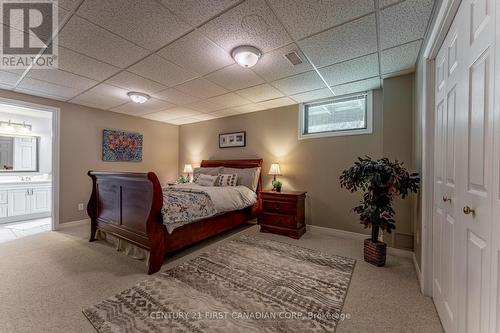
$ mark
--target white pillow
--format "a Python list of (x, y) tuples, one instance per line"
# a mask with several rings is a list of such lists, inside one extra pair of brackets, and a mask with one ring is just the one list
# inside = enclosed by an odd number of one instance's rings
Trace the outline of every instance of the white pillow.
[(222, 187), (229, 186), (235, 186), (237, 185), (237, 181), (238, 175), (236, 174), (219, 174), (217, 184)]
[(193, 181), (196, 182), (197, 178), (202, 174), (214, 176), (216, 176), (220, 173), (222, 172), (222, 167), (199, 167), (193, 169)]
[(197, 184), (201, 186), (215, 186), (216, 181), (217, 183), (218, 176), (214, 176), (203, 174), (199, 174), (195, 182)]
[(237, 185), (242, 185), (247, 187), (253, 191), (256, 191), (258, 184), (261, 169), (260, 167), (248, 168), (232, 168), (224, 167), (221, 173), (228, 174), (238, 174)]

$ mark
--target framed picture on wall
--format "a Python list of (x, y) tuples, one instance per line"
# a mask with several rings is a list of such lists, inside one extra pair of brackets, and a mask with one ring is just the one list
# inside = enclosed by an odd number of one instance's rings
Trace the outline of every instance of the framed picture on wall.
[(124, 131), (120, 131), (107, 129), (103, 129), (103, 146), (102, 155), (103, 161), (115, 162), (119, 161), (140, 162), (142, 161), (143, 138), (142, 134)]
[(245, 147), (246, 145), (246, 134), (245, 130), (240, 132), (226, 133), (219, 134), (219, 148), (224, 148)]

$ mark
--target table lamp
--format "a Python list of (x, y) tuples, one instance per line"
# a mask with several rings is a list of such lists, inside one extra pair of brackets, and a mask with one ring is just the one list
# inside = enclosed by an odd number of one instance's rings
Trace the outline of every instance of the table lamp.
[(190, 179), (190, 176), (192, 172), (193, 174), (193, 169), (191, 164), (185, 164), (184, 167), (184, 171), (182, 172), (187, 173), (187, 178)]
[(280, 165), (277, 163), (272, 163), (269, 171), (269, 175), (273, 175), (273, 179), (272, 183), (273, 187), (273, 191), (280, 192), (281, 192), (281, 188), (282, 184), (279, 180), (275, 179), (277, 178), (275, 177), (281, 175)]

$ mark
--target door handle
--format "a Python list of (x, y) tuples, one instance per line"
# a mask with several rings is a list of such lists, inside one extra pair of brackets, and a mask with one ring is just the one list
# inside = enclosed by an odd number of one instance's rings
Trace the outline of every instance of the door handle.
[(475, 210), (468, 206), (465, 206), (463, 209), (463, 213), (467, 215), (471, 215), (469, 214), (475, 215)]
[(452, 199), (446, 196), (443, 196), (442, 198), (443, 202), (446, 202), (444, 203), (449, 202), (451, 205)]

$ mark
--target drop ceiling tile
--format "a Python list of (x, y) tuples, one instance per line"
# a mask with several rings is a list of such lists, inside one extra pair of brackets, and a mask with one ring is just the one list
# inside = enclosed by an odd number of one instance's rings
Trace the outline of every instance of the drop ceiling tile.
[(147, 50), (131, 43), (79, 17), (74, 15), (65, 26), (59, 35), (59, 44), (70, 49), (121, 68), (125, 68), (148, 54)]
[(228, 108), (241, 105), (250, 104), (250, 101), (234, 93), (230, 93), (226, 94), (210, 98), (208, 101), (209, 102)]
[(326, 1), (300, 1), (278, 0), (270, 0), (269, 3), (292, 36), (296, 39), (300, 39), (321, 31), (341, 24), (374, 11), (374, 0), (348, 0)]
[(263, 102), (257, 103), (259, 106), (264, 108), (265, 109), (270, 109), (289, 105), (296, 104), (297, 104), (295, 101), (287, 97), (282, 97), (284, 98), (280, 98)]
[(185, 107), (175, 107), (168, 110), (169, 111), (174, 114), (175, 114), (179, 117), (186, 117), (193, 116), (201, 114), (201, 112)]
[(229, 91), (203, 78), (198, 78), (193, 80), (192, 80), (177, 86), (175, 88), (182, 92), (195, 96), (202, 99), (211, 97), (223, 94)]
[(69, 49), (59, 46), (58, 53), (59, 58), (58, 63), (60, 69), (79, 75), (87, 77), (91, 79), (102, 81), (114, 74), (118, 72), (120, 68), (96, 60), (82, 54), (80, 54)]
[(321, 88), (323, 89), (319, 89), (289, 96), (298, 103), (310, 102), (311, 101), (318, 100), (326, 98), (334, 97), (334, 96), (330, 89), (326, 88)]
[(219, 117), (225, 117), (240, 114), (240, 112), (233, 110), (235, 109), (229, 108), (227, 109), (220, 110), (212, 113), (210, 114), (212, 114)]
[(129, 68), (128, 70), (136, 74), (163, 84), (169, 87), (186, 81), (194, 78), (198, 75), (182, 68), (164, 59), (157, 55), (153, 54)]
[(381, 52), (381, 64), (382, 74), (414, 69), (420, 49), (422, 41), (419, 40), (411, 43), (399, 46), (389, 49), (385, 50)]
[(187, 117), (186, 118), (182, 118), (174, 119), (170, 121), (167, 121), (171, 124), (178, 125), (182, 125), (199, 122), (201, 121), (195, 118)]
[(213, 114), (201, 114), (199, 115), (194, 116), (190, 117), (193, 118), (199, 121), (205, 121), (215, 119), (219, 117)]
[(59, 0), (58, 2), (58, 6), (63, 8), (67, 10), (71, 10), (75, 8), (76, 6), (80, 1), (81, 0)]
[(109, 30), (134, 43), (150, 50), (155, 50), (163, 46), (179, 37), (191, 29), (190, 26), (179, 19), (163, 6), (154, 0), (108, 0), (104, 1), (100, 0), (85, 0), (76, 13), (81, 16), (96, 24)]
[(63, 100), (67, 100), (75, 96), (83, 90), (81, 89), (67, 87), (44, 81), (43, 81), (28, 77), (25, 77), (21, 82), (16, 88), (15, 90), (21, 92), (33, 95), (45, 97), (53, 99)]
[(146, 102), (142, 104), (136, 103), (131, 101), (126, 104), (116, 107), (109, 109), (112, 111), (131, 115), (138, 116), (150, 113), (166, 110), (175, 107), (173, 104), (160, 100), (152, 98)]
[(197, 26), (211, 18), (233, 5), (239, 2), (241, 0), (203, 0), (203, 5), (200, 5), (200, 0), (162, 0), (163, 4), (178, 16), (193, 26)]
[(174, 88), (169, 88), (162, 91), (156, 93), (152, 96), (178, 105), (184, 105), (195, 102), (199, 100), (198, 98), (184, 93)]
[(129, 91), (135, 91), (148, 94), (152, 94), (160, 91), (166, 89), (165, 86), (158, 83), (126, 71), (119, 73), (104, 82)]
[(204, 113), (208, 113), (216, 111), (224, 108), (217, 104), (212, 103), (204, 100), (189, 104), (185, 106), (187, 107), (197, 111)]
[(231, 9), (200, 27), (200, 31), (227, 51), (230, 51), (237, 46), (242, 45), (252, 45), (264, 52), (289, 44), (291, 40), (285, 30), (264, 0), (256, 0), (252, 1), (245, 1), (239, 5)]
[(87, 89), (99, 83), (97, 81), (93, 80), (68, 72), (63, 71), (59, 69), (32, 69), (27, 73), (27, 77), (33, 78), (42, 81), (48, 82), (62, 86), (73, 88), (82, 91)]
[(318, 74), (314, 71), (308, 72), (289, 77), (272, 82), (271, 84), (287, 95), (291, 95), (326, 87), (325, 83), (321, 79)]
[(0, 84), (2, 84), (2, 86), (7, 87), (4, 89), (9, 89), (15, 86), (15, 85), (17, 81), (21, 76), (20, 74), (16, 74), (8, 71), (0, 70)]
[(332, 86), (367, 78), (379, 75), (379, 68), (378, 55), (377, 53), (347, 61), (319, 69), (320, 73), (329, 85)]
[(282, 93), (270, 85), (268, 83), (248, 88), (236, 91), (237, 94), (253, 102), (259, 102), (271, 99), (279, 98), (284, 96)]
[(336, 95), (337, 96), (345, 95), (347, 94), (377, 89), (381, 87), (381, 82), (379, 77), (374, 77), (376, 78), (372, 78), (355, 82), (345, 84), (333, 87), (332, 88)]
[[(267, 81), (270, 81), (312, 70), (312, 67), (304, 55), (298, 50), (298, 46), (295, 44), (290, 44), (286, 46), (264, 54), (256, 65), (251, 69)], [(285, 54), (292, 52), (292, 51), (296, 51), (302, 59), (303, 63), (298, 65), (293, 65), (285, 58)]]
[(318, 34), (300, 41), (299, 44), (304, 52), (316, 67), (321, 67), (376, 52), (377, 50), (376, 22), (374, 14), (370, 15)]
[(144, 115), (141, 117), (152, 120), (166, 122), (164, 121), (169, 121), (173, 119), (179, 118), (179, 115), (176, 114), (170, 111), (172, 109), (168, 109), (170, 110), (161, 111)]
[(383, 8), (396, 3), (401, 1), (405, 1), (403, 0), (379, 0), (379, 8)]
[(130, 101), (129, 97), (127, 95), (128, 91), (105, 83), (101, 83), (95, 87), (72, 99), (70, 102), (73, 103), (84, 105), (96, 108), (107, 109), (121, 105)]
[(248, 104), (246, 105), (239, 106), (235, 107), (232, 107), (231, 109), (239, 113), (247, 113), (254, 112), (262, 110), (263, 110), (267, 107), (261, 105), (255, 104)]
[(419, 39), (423, 38), (429, 21), (433, 6), (435, 0), (408, 0), (380, 11), (380, 38), (381, 48), (385, 49)]
[(234, 63), (232, 58), (227, 51), (224, 50), (203, 36), (198, 31), (194, 31), (167, 46), (159, 51), (158, 54), (164, 58), (184, 68), (188, 69), (201, 75), (204, 75)]
[(251, 70), (247, 68), (244, 68), (237, 64), (232, 65), (224, 68), (210, 74), (206, 76), (207, 79), (231, 91), (240, 89), (260, 84), (266, 82), (262, 79)]

